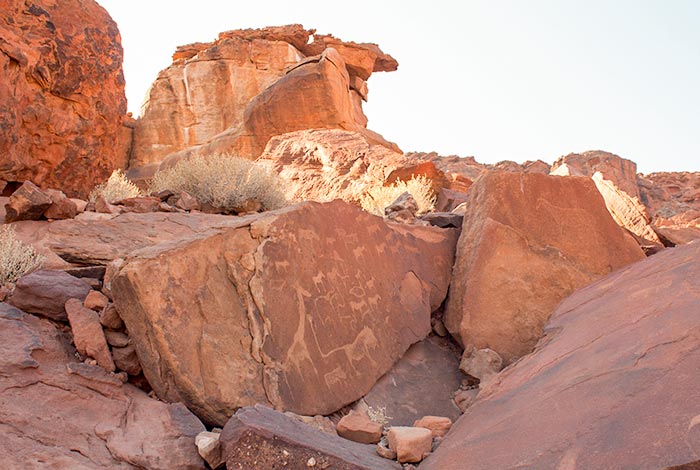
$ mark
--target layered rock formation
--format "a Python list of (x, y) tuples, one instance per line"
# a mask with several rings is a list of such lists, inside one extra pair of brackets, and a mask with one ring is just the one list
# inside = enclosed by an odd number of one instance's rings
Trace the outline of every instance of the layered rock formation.
[(455, 244), (453, 231), (429, 227), (406, 227), (387, 223), (340, 200), (325, 204), (305, 203), (251, 218), (240, 218), (237, 226), (169, 244), (161, 244), (131, 256), (111, 283), (114, 300), (133, 340), (145, 374), (156, 393), (166, 401), (184, 401), (198, 416), (210, 423), (223, 424), (238, 407), (262, 403), (305, 415), (328, 414), (363, 396), (405, 351), (430, 331), (430, 313), (441, 305), (447, 291)]
[(598, 468), (695, 468), (700, 450), (700, 430), (697, 403), (699, 382), (697, 368), (700, 358), (700, 318), (697, 314), (700, 303), (700, 243), (669, 249), (628, 267), (576, 292), (556, 309), (547, 326), (547, 333), (534, 352), (503, 372), (454, 425), (449, 435), (421, 467), (427, 470), (448, 470), (544, 468), (571, 469)]
[(623, 232), (612, 220), (593, 182), (587, 178), (492, 172), (483, 176), (470, 188), (445, 316), (445, 326), (466, 347), (473, 346), (477, 349), (489, 348), (497, 352), (508, 363), (531, 351), (541, 335), (544, 324), (556, 305), (573, 291), (616, 269), (642, 258), (643, 253), (632, 237)]
[(46, 468), (92, 469), (99, 468), (136, 469), (204, 469), (204, 464), (197, 454), (193, 438), (205, 428), (199, 420), (180, 404), (166, 404), (150, 398), (142, 391), (121, 381), (99, 367), (77, 362), (74, 349), (70, 346), (69, 337), (50, 322), (24, 313), (0, 302), (0, 436), (0, 465), (3, 469)]
[(95, 184), (107, 178), (113, 169), (126, 167), (130, 143), (131, 129), (127, 125), (122, 59), (123, 54), (118, 29), (105, 10), (92, 0), (69, 0), (60, 2), (45, 0), (26, 2), (13, 0), (0, 4), (0, 69), (3, 79), (0, 83), (0, 153), (3, 157), (0, 166), (0, 180), (8, 182), (32, 181), (41, 187), (61, 188), (68, 196), (85, 196)]
[(162, 161), (167, 155), (176, 160), (187, 156), (226, 152), (249, 158), (258, 158), (271, 136), (304, 129), (323, 128), (339, 128), (363, 133), (371, 140), (395, 149), (395, 145), (388, 143), (380, 136), (366, 129), (367, 120), (362, 111), (361, 101), (367, 99), (366, 81), (372, 72), (396, 70), (398, 63), (375, 45), (344, 42), (330, 36), (317, 35), (309, 42), (315, 30), (304, 30), (301, 24), (252, 30), (225, 31), (214, 43), (189, 45), (176, 51), (173, 65), (162, 72), (153, 87), (135, 131), (135, 142), (130, 166), (135, 168)]

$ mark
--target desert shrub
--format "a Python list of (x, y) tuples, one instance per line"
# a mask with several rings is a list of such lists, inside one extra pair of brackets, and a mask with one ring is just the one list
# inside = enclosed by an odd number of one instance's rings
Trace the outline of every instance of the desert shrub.
[(389, 420), (393, 419), (392, 417), (388, 416), (386, 411), (386, 407), (380, 407), (374, 408), (370, 406), (367, 411), (369, 417), (371, 421), (375, 422), (385, 427), (389, 424)]
[(46, 258), (36, 252), (33, 247), (26, 245), (16, 238), (14, 228), (9, 225), (3, 225), (0, 229), (0, 286), (14, 282), (22, 276), (40, 267)]
[(409, 181), (398, 181), (392, 185), (388, 186), (376, 186), (371, 188), (361, 197), (360, 202), (363, 209), (377, 215), (384, 216), (384, 212), (385, 208), (395, 201), (400, 195), (406, 192), (412, 195), (416, 202), (420, 214), (428, 212), (433, 209), (436, 201), (436, 196), (428, 179), (422, 175), (413, 177)]
[(111, 175), (107, 181), (96, 186), (91, 192), (89, 196), (89, 200), (94, 202), (99, 195), (103, 196), (106, 201), (110, 203), (124, 199), (139, 196), (142, 192), (135, 184), (131, 182), (121, 170), (118, 169), (113, 171)]
[(208, 204), (216, 208), (235, 212), (249, 201), (259, 201), (265, 211), (287, 206), (286, 190), (287, 186), (286, 181), (269, 166), (262, 163), (224, 154), (217, 154), (212, 156), (184, 159), (171, 168), (156, 172), (151, 183), (151, 193), (166, 190), (177, 192), (185, 191), (195, 198), (200, 204)]

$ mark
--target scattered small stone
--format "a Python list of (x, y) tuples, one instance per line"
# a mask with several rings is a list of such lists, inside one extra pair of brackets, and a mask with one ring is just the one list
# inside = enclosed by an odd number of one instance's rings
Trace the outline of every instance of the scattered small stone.
[(434, 437), (442, 437), (446, 435), (452, 425), (452, 420), (446, 417), (432, 416), (424, 416), (422, 419), (416, 420), (413, 424), (414, 427), (420, 427), (428, 429), (432, 431)]
[(75, 347), (82, 356), (89, 356), (95, 359), (97, 364), (101, 367), (110, 372), (115, 372), (115, 365), (112, 359), (97, 313), (84, 307), (81, 301), (77, 299), (71, 299), (66, 302), (65, 308), (72, 330)]
[(306, 465), (308, 466), (306, 467), (315, 467), (317, 463), (315, 458), (314, 457), (310, 457), (312, 458), (309, 458)]
[(396, 452), (397, 456), (397, 460), (401, 463), (416, 463), (421, 461), (432, 450), (432, 431), (425, 428), (415, 427), (395, 426), (390, 428), (387, 434), (387, 438), (390, 449)]
[(133, 376), (140, 374), (142, 370), (139, 360), (133, 345), (128, 345), (125, 347), (114, 347), (112, 350), (113, 359), (116, 367), (124, 371)]
[(469, 389), (460, 389), (455, 393), (454, 398), (455, 403), (460, 410), (464, 413), (468, 407), (472, 405), (478, 395), (480, 390), (477, 388), (473, 388)]
[(480, 380), (480, 387), (483, 387), (496, 377), (496, 376), (503, 366), (503, 361), (500, 355), (496, 352), (488, 348), (477, 350), (473, 347), (465, 349), (460, 364), (460, 370), (466, 374), (476, 378)]
[(103, 294), (95, 290), (90, 291), (85, 299), (84, 303), (84, 307), (95, 311), (101, 311), (105, 309), (109, 301), (107, 297)]
[(124, 324), (116, 308), (113, 303), (108, 303), (102, 311), (99, 318), (100, 322), (104, 327), (109, 328), (113, 330), (120, 330), (124, 328)]
[(95, 200), (94, 204), (96, 213), (99, 213), (116, 215), (121, 213), (121, 209), (117, 206), (110, 203), (101, 195), (98, 195)]
[(386, 459), (393, 460), (397, 459), (397, 453), (393, 450), (389, 448), (387, 441), (385, 436), (376, 444), (376, 451), (378, 455)]
[(186, 211), (199, 210), (200, 206), (197, 200), (191, 195), (184, 191), (179, 193), (179, 197), (177, 201), (174, 205), (176, 207)]
[(108, 344), (114, 347), (121, 348), (125, 347), (129, 345), (130, 339), (128, 335), (120, 331), (106, 330), (104, 332)]
[(205, 431), (198, 433), (195, 439), (195, 444), (197, 447), (199, 455), (207, 462), (212, 469), (215, 469), (224, 464), (224, 460), (222, 456), (220, 440), (220, 433)]
[(369, 414), (351, 410), (350, 413), (342, 417), (336, 426), (337, 433), (342, 437), (352, 441), (367, 444), (373, 444), (378, 442), (382, 437), (383, 425), (370, 419)]

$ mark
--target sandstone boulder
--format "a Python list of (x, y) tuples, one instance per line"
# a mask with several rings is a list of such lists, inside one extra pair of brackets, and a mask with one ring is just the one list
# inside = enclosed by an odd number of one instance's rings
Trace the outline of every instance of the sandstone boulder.
[(236, 220), (238, 225), (133, 253), (111, 282), (112, 296), (135, 346), (145, 374), (158, 396), (167, 401), (183, 401), (205, 421), (222, 425), (238, 407), (262, 402), (304, 415), (329, 414), (363, 396), (406, 350), (430, 332), (430, 313), (442, 304), (449, 281), (455, 238), (453, 231), (428, 227), (403, 226), (386, 222), (340, 200), (326, 204), (308, 203)]
[(401, 466), (394, 462), (383, 459), (376, 454), (373, 446), (356, 443), (315, 429), (283, 414), (262, 406), (258, 405), (253, 407), (244, 407), (234, 414), (224, 428), (220, 438), (224, 457), (228, 469), (281, 468), (301, 469), (312, 468), (323, 468), (343, 470), (400, 470)]
[(434, 416), (425, 416), (420, 419), (415, 421), (413, 425), (415, 427), (420, 427), (425, 428), (431, 430), (433, 437), (444, 437), (452, 426), (452, 420), (446, 417)]
[(5, 222), (8, 223), (24, 220), (36, 220), (40, 219), (46, 209), (50, 207), (52, 203), (50, 196), (30, 181), (25, 181), (9, 198), (8, 202), (5, 206)]
[(51, 189), (47, 189), (46, 191), (51, 200), (51, 205), (44, 211), (43, 216), (48, 219), (53, 219), (57, 220), (62, 219), (70, 219), (74, 217), (78, 214), (79, 210), (77, 202), (75, 202), (80, 200), (68, 198), (62, 191)]
[(0, 436), (0, 469), (46, 468), (86, 470), (95, 468), (136, 469), (143, 468), (168, 470), (173, 469), (204, 470), (204, 464), (197, 454), (193, 438), (205, 428), (186, 408), (178, 404), (169, 405), (149, 398), (144, 392), (119, 380), (101, 368), (77, 362), (67, 336), (46, 320), (26, 314), (6, 304), (0, 304)]
[(491, 172), (484, 175), (470, 188), (448, 302), (445, 314), (445, 325), (464, 347), (488, 348), (497, 352), (506, 364), (531, 351), (542, 333), (544, 324), (556, 305), (574, 290), (592, 282), (599, 277), (645, 256), (634, 239), (617, 226), (607, 211), (601, 196), (589, 178)]
[(39, 0), (31, 2), (10, 1), (0, 3), (0, 69), (3, 79), (0, 83), (0, 120), (3, 124), (0, 133), (0, 153), (3, 157), (0, 167), (0, 180), (15, 182), (29, 180), (43, 188), (60, 188), (70, 196), (86, 196), (95, 184), (107, 179), (114, 168), (122, 168), (126, 165), (130, 142), (130, 129), (124, 126), (126, 116), (121, 39), (116, 25), (105, 10), (93, 0), (70, 0), (62, 1)]
[(91, 287), (83, 280), (70, 275), (62, 271), (40, 270), (19, 278), (14, 289), (7, 302), (18, 308), (30, 313), (34, 313), (58, 321), (67, 321), (65, 306), (66, 302), (71, 299), (77, 299), (82, 303), (91, 291)]
[(574, 293), (556, 308), (547, 326), (547, 333), (532, 353), (501, 373), (457, 422), (440, 446), (420, 467), (429, 470), (453, 470), (547, 468), (557, 469), (632, 468), (639, 469), (692, 468), (700, 450), (700, 431), (697, 402), (700, 379), (696, 369), (700, 359), (700, 317), (697, 313), (700, 302), (700, 243), (696, 242), (667, 250), (622, 269)]
[(407, 180), (414, 176), (424, 176), (434, 183), (437, 188), (444, 184), (444, 174), (436, 168), (431, 162), (421, 165), (397, 152), (381, 145), (376, 144), (361, 133), (337, 129), (314, 129), (288, 133), (272, 137), (258, 161), (267, 162), (290, 183), (290, 197), (296, 200), (330, 201), (338, 198), (350, 201), (358, 201), (368, 187), (383, 185), (400, 179)]

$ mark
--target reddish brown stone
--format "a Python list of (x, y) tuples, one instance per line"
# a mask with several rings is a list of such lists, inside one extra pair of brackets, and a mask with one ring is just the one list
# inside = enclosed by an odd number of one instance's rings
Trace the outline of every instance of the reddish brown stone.
[(79, 211), (76, 203), (74, 200), (70, 199), (61, 191), (51, 189), (47, 189), (46, 192), (49, 196), (51, 200), (51, 204), (44, 212), (44, 217), (48, 219), (70, 219), (75, 217)]
[(84, 301), (84, 306), (89, 309), (94, 310), (99, 312), (106, 308), (109, 300), (105, 295), (98, 291), (92, 290), (88, 294)]
[(430, 332), (430, 313), (440, 306), (446, 293), (453, 256), (454, 232), (442, 229), (390, 224), (340, 200), (326, 204), (304, 203), (281, 210), (237, 219), (238, 227), (220, 229), (177, 243), (161, 244), (131, 256), (111, 283), (113, 298), (135, 346), (145, 374), (159, 397), (169, 401), (183, 401), (207, 422), (222, 424), (237, 407), (267, 402), (278, 408), (306, 415), (329, 414), (362, 397), (408, 348)]
[(142, 369), (135, 351), (133, 345), (128, 345), (124, 347), (113, 347), (112, 352), (114, 363), (118, 369), (127, 372), (130, 376), (135, 376), (141, 373)]
[(123, 206), (123, 211), (126, 212), (143, 213), (156, 212), (160, 210), (161, 199), (157, 197), (141, 196), (119, 200), (114, 203)]
[(401, 463), (416, 463), (421, 461), (432, 450), (433, 432), (429, 429), (418, 427), (408, 427), (400, 426), (390, 428), (387, 434), (387, 438), (390, 449), (396, 452), (397, 456), (397, 460)]
[(20, 278), (17, 282), (14, 291), (7, 301), (12, 305), (27, 312), (38, 314), (57, 321), (66, 321), (67, 317), (64, 306), (69, 299), (77, 299), (81, 302), (85, 299), (91, 290), (91, 286), (82, 280), (61, 271), (40, 270)]
[(59, 469), (92, 469), (96, 468), (169, 470), (173, 469), (204, 470), (204, 463), (197, 454), (193, 439), (205, 427), (181, 404), (169, 405), (149, 398), (145, 393), (130, 385), (124, 384), (115, 376), (98, 367), (77, 362), (68, 337), (47, 320), (26, 314), (5, 304), (0, 304), (0, 436), (0, 468), (7, 469), (44, 468)]
[(266, 407), (257, 405), (242, 408), (232, 416), (224, 428), (220, 438), (227, 469), (262, 469), (285, 468), (295, 469), (322, 468), (338, 470), (401, 470), (400, 466), (395, 462), (383, 459), (376, 454), (373, 446), (356, 443), (318, 430)]
[(488, 348), (498, 352), (506, 364), (531, 351), (542, 333), (544, 324), (556, 305), (573, 291), (612, 271), (644, 257), (637, 243), (612, 220), (596, 187), (589, 178), (548, 176), (540, 174), (490, 172), (481, 177), (469, 190), (464, 219), (445, 316), (445, 326), (465, 347)]
[(122, 65), (123, 56), (119, 31), (107, 12), (96, 1), (72, 0), (61, 1), (37, 0), (32, 2), (13, 1), (0, 3), (0, 73), (3, 77), (0, 87), (0, 120), (3, 124), (0, 133), (0, 153), (3, 157), (0, 179), (6, 181), (30, 180), (42, 188), (59, 188), (71, 196), (86, 196), (95, 184), (107, 179), (113, 169), (125, 167), (130, 143), (130, 129), (123, 127), (126, 111)]
[(433, 437), (444, 437), (450, 429), (452, 425), (452, 420), (446, 417), (432, 416), (425, 416), (420, 419), (415, 421), (413, 425), (415, 427), (422, 427), (431, 430)]
[(94, 358), (97, 362), (99, 366), (110, 372), (115, 372), (115, 366), (102, 329), (100, 325), (98, 315), (93, 311), (85, 308), (80, 300), (76, 299), (71, 299), (66, 302), (65, 309), (73, 334), (74, 343), (77, 350), (83, 357), (88, 356)]
[(7, 223), (24, 220), (38, 220), (51, 205), (52, 201), (48, 194), (29, 181), (25, 181), (22, 186), (11, 195), (8, 202), (5, 206), (5, 222)]
[(697, 372), (700, 361), (700, 317), (697, 313), (700, 302), (700, 242), (664, 251), (620, 270), (574, 293), (558, 306), (547, 325), (547, 333), (532, 353), (501, 373), (497, 381), (481, 393), (478, 399), (455, 424), (438, 449), (420, 467), (429, 470), (457, 470), (539, 468), (601, 469), (614, 468), (657, 469), (696, 461), (700, 444), (700, 431), (697, 402), (700, 378)]
[(366, 412), (361, 412), (351, 409), (350, 413), (342, 417), (336, 426), (336, 430), (339, 436), (352, 441), (364, 444), (376, 444), (382, 437), (383, 428), (382, 424), (371, 420)]

